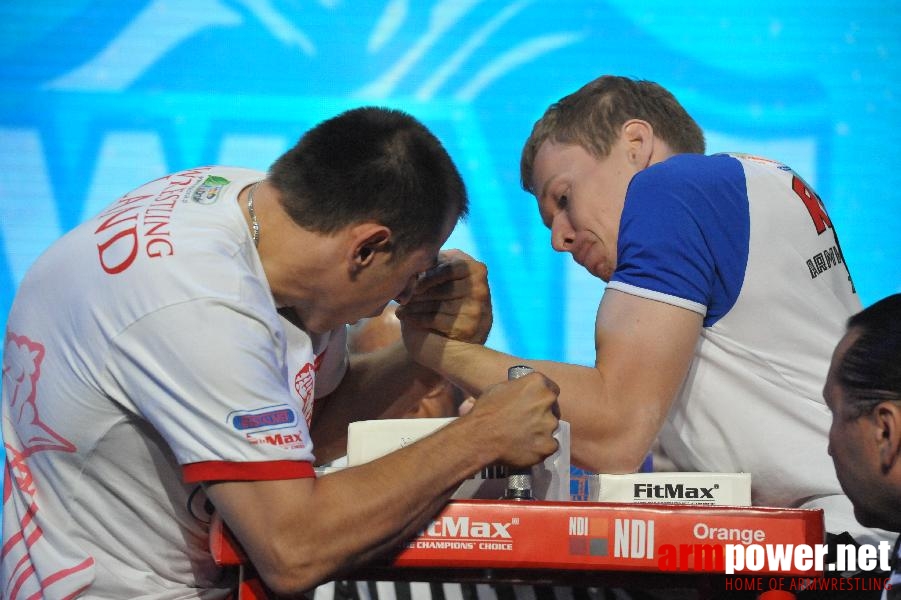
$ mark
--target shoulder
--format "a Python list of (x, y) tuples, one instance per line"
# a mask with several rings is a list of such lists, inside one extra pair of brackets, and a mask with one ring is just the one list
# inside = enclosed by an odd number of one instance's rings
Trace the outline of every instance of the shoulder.
[(732, 205), (744, 212), (747, 204), (746, 181), (742, 165), (739, 160), (729, 155), (680, 154), (642, 170), (634, 176), (628, 188), (623, 215), (624, 220), (670, 219), (677, 212), (703, 221), (714, 216), (710, 209), (715, 206), (721, 212), (725, 204)]
[(749, 204), (742, 162), (729, 155), (703, 155), (685, 154), (671, 157), (638, 173), (629, 187), (621, 219), (617, 249), (617, 269), (611, 281), (621, 288), (642, 289), (645, 297), (653, 298), (652, 294), (678, 298), (716, 313), (720, 291), (727, 290), (733, 298), (744, 276), (750, 231)]
[(624, 210), (624, 220), (635, 219), (642, 221), (649, 218), (671, 219), (677, 213), (701, 222), (723, 217), (727, 219), (747, 213), (747, 181), (742, 161), (731, 155), (680, 154), (653, 165), (636, 174), (629, 185)]
[(652, 165), (635, 175), (630, 186), (630, 193), (639, 192), (645, 189), (658, 189), (681, 190), (687, 188), (696, 189), (715, 184), (720, 181), (742, 176), (743, 168), (740, 160), (733, 155), (725, 154), (708, 155), (694, 154), (679, 154)]

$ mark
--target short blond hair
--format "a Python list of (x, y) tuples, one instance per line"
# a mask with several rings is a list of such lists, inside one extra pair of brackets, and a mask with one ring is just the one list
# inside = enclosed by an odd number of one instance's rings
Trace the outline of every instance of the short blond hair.
[(618, 76), (605, 75), (590, 82), (575, 92), (552, 104), (535, 124), (522, 152), (520, 165), (521, 185), (527, 191), (534, 194), (532, 183), (535, 156), (543, 142), (550, 140), (559, 143), (579, 145), (598, 159), (608, 155), (622, 125), (631, 119), (640, 119), (648, 122), (653, 128), (655, 135), (667, 143), (675, 153), (705, 153), (705, 142), (702, 130), (671, 93), (655, 82)]

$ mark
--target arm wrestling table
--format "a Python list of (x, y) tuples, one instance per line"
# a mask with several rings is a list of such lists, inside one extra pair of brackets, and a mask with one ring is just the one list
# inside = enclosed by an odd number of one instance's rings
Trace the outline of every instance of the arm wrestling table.
[[(349, 579), (383, 581), (423, 581), (624, 587), (638, 589), (694, 588), (702, 598), (725, 592), (730, 576), (747, 590), (747, 577), (756, 579), (760, 587), (753, 588), (765, 592), (771, 578), (793, 577), (806, 578), (822, 574), (814, 570), (797, 570), (792, 562), (788, 570), (770, 571), (767, 564), (755, 571), (740, 570), (733, 576), (725, 575), (724, 560), (726, 544), (770, 544), (815, 545), (824, 543), (823, 510), (659, 504), (483, 500), (452, 500), (424, 531), (388, 557), (345, 576)], [(210, 542), (215, 560), (222, 565), (242, 564), (244, 559), (236, 545), (229, 543), (228, 532), (215, 520)], [(239, 599), (260, 598), (260, 592), (247, 588)]]

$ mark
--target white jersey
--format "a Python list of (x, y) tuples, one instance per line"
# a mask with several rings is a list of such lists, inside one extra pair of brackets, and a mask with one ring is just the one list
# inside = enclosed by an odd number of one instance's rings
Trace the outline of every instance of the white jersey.
[(312, 447), (308, 428), (314, 397), (332, 391), (347, 369), (344, 329), (312, 339), (278, 314), (236, 195), (264, 174), (236, 168), (204, 167), (163, 177), (122, 197), (101, 214), (68, 233), (37, 260), (22, 282), (8, 321), (3, 363), (2, 424), (6, 449), (0, 598), (42, 598), (222, 598), (232, 586), (212, 561), (208, 546), (208, 512), (200, 481), (314, 477)]
[(820, 199), (792, 170), (774, 161), (743, 155), (685, 155), (678, 155), (638, 173), (630, 183), (621, 223), (616, 270), (608, 287), (693, 310), (704, 316), (703, 329), (690, 370), (660, 435), (661, 446), (679, 470), (752, 473), (753, 504), (786, 507), (824, 508), (828, 532), (848, 531), (862, 542), (880, 538), (856, 522), (850, 502), (840, 489), (827, 448), (831, 416), (821, 394), (834, 348), (843, 334), (848, 317), (862, 309), (831, 222)]

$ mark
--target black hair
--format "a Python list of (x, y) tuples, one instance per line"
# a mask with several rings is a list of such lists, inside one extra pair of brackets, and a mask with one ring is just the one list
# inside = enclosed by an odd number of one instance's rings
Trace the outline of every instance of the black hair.
[(848, 404), (855, 407), (858, 415), (868, 414), (880, 402), (888, 400), (901, 400), (901, 294), (894, 294), (877, 302), (851, 317), (847, 323), (849, 331), (857, 329), (859, 336), (846, 351), (837, 368), (838, 382), (845, 391)]
[(403, 111), (376, 107), (362, 107), (345, 112), (321, 123), (303, 135), (295, 146), (276, 160), (269, 170), (268, 180), (279, 191), (282, 205), (293, 220), (304, 228), (321, 233), (332, 233), (352, 224), (370, 220), (378, 222), (392, 229), (393, 257), (400, 257), (436, 240), (451, 217), (455, 221), (468, 213), (468, 199), (463, 181), (451, 158), (439, 140), (418, 120)]

